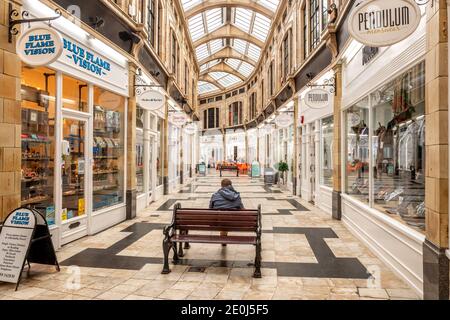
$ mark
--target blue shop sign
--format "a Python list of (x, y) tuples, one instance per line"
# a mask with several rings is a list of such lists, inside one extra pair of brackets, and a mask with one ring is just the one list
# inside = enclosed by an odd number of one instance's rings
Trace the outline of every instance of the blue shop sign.
[(67, 39), (63, 37), (63, 45), (65, 52), (66, 56), (77, 66), (86, 70), (98, 76), (105, 76), (111, 71), (111, 67), (110, 63), (106, 61), (91, 51), (87, 50)]

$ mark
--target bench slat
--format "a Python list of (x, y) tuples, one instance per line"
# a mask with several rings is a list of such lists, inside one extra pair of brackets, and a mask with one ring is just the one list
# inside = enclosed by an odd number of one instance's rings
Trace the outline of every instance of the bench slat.
[(214, 215), (200, 214), (202, 215), (194, 214), (184, 214), (182, 215), (177, 215), (177, 219), (180, 218), (180, 219), (189, 220), (201, 220), (205, 219), (209, 220), (226, 221), (257, 221), (258, 217), (256, 216), (251, 216), (245, 215), (247, 216), (231, 215)]
[(177, 242), (201, 243), (209, 243), (218, 244), (222, 243), (231, 244), (256, 244), (256, 237), (252, 236), (216, 236), (194, 235), (175, 235), (172, 239), (172, 241)]
[(252, 210), (247, 211), (237, 210), (207, 210), (201, 209), (197, 210), (191, 209), (181, 209), (177, 211), (177, 215), (192, 214), (196, 214), (217, 215), (231, 215), (252, 216), (258, 216), (258, 211)]
[(257, 225), (256, 221), (228, 221), (206, 220), (192, 220), (176, 219), (176, 224), (179, 225), (200, 225), (221, 226), (233, 226), (252, 227), (256, 227)]
[(227, 227), (221, 226), (209, 226), (189, 225), (185, 225), (183, 226), (177, 226), (176, 229), (178, 230), (182, 230), (203, 231), (221, 231), (242, 232), (256, 232), (256, 228), (254, 227), (237, 227), (225, 226)]

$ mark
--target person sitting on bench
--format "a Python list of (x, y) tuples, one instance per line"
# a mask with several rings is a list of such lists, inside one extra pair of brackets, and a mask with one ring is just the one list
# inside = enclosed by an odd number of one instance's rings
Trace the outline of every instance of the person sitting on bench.
[[(221, 182), (221, 188), (217, 192), (212, 195), (210, 202), (209, 209), (244, 209), (244, 207), (240, 195), (240, 193), (235, 190), (232, 185), (232, 181), (229, 179), (223, 179)], [(221, 236), (227, 236), (227, 232), (221, 232)], [(222, 244), (222, 246), (226, 246), (226, 244)]]

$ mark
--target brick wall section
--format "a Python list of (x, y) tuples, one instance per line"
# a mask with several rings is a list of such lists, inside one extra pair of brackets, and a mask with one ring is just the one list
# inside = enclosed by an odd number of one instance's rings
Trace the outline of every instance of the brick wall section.
[(9, 212), (20, 205), (21, 167), (21, 117), (20, 94), (21, 63), (15, 52), (15, 43), (8, 43), (8, 19), (9, 13), (8, 2), (4, 0), (0, 0), (0, 220), (2, 221)]
[(448, 248), (448, 55), (447, 5), (445, 0), (435, 0), (433, 6), (427, 4), (427, 43), (426, 66), (426, 189), (425, 203), (426, 207), (426, 231), (427, 239), (440, 248)]

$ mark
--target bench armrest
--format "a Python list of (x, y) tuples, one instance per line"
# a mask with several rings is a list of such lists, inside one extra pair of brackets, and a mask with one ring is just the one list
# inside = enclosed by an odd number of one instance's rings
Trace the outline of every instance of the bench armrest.
[(256, 234), (257, 232), (257, 237), (260, 238), (261, 238), (262, 230), (262, 220), (261, 205), (258, 205), (258, 224)]

